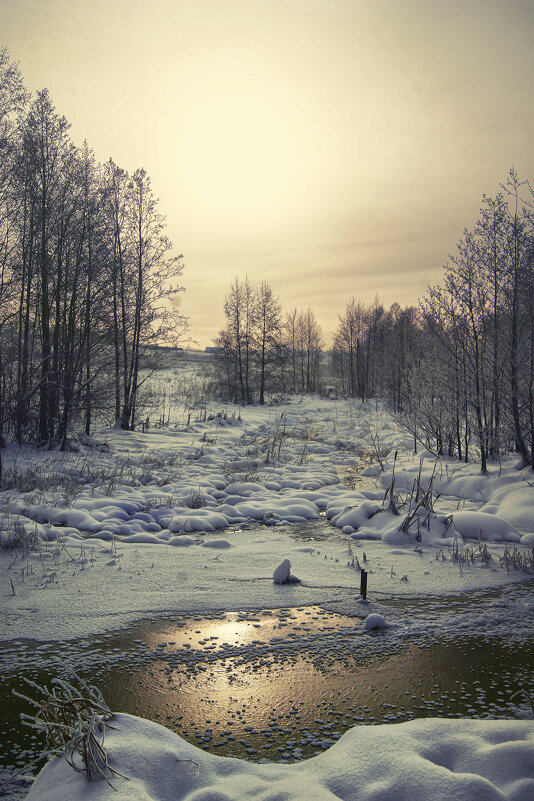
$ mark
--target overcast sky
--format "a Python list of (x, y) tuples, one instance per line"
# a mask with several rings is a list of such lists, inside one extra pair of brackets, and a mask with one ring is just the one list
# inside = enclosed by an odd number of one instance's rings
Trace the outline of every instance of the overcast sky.
[(521, 176), (534, 180), (533, 116), (534, 0), (127, 0), (0, 0), (0, 44), (6, 44), (31, 91), (47, 87), (57, 108), (72, 123), (71, 136), (79, 144), (86, 138), (101, 162), (111, 157), (129, 172), (142, 165), (150, 175), (177, 252), (184, 254), (182, 311), (190, 317), (192, 336), (205, 347), (223, 325), (223, 300), (234, 275), (269, 281), (285, 307), (313, 308), (328, 341), (349, 296), (370, 303), (377, 294), (384, 303), (413, 304), (440, 275), (464, 228), (474, 225), (483, 194), (495, 195), (513, 164)]

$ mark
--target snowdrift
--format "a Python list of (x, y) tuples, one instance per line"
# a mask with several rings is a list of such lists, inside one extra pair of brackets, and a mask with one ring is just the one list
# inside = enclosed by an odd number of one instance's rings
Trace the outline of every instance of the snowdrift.
[(88, 782), (62, 759), (56, 758), (41, 771), (27, 797), (27, 801), (192, 801), (337, 801), (486, 801), (531, 801), (534, 797), (534, 721), (501, 721), (421, 719), (400, 724), (356, 727), (348, 731), (327, 751), (307, 761), (288, 765), (274, 763), (262, 764), (221, 757), (202, 751), (160, 725), (136, 717), (120, 714), (114, 720), (105, 740), (111, 766), (129, 778), (111, 777), (115, 791), (102, 779)]

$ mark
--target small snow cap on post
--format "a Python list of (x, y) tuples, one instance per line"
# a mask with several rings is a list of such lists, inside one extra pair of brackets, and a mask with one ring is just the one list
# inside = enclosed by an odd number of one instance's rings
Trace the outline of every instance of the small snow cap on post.
[(300, 579), (292, 575), (290, 571), (291, 569), (291, 564), (289, 559), (284, 559), (277, 567), (274, 571), (273, 576), (273, 582), (276, 584), (299, 583)]

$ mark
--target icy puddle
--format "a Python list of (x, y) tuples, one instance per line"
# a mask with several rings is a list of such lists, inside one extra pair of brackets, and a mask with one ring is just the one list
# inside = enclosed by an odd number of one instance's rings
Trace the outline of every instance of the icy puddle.
[(463, 635), (442, 639), (401, 639), (396, 628), (366, 633), (359, 618), (344, 616), (313, 607), (270, 611), (224, 613), (210, 617), (190, 616), (149, 620), (122, 631), (64, 644), (17, 641), (6, 643), (0, 651), (0, 678), (3, 690), (0, 768), (13, 769), (31, 759), (38, 744), (37, 736), (20, 725), (18, 714), (29, 706), (11, 695), (11, 689), (24, 689), (22, 676), (44, 683), (68, 665), (100, 687), (110, 708), (158, 721), (199, 746), (222, 754), (247, 758), (290, 761), (305, 758), (331, 746), (350, 726), (392, 722), (427, 716), (512, 717), (525, 713), (520, 700), (510, 700), (515, 690), (532, 685), (534, 658), (533, 642), (521, 645), (494, 638)]
[(257, 613), (237, 612), (230, 612), (220, 616), (206, 619), (202, 617), (179, 619), (175, 622), (158, 627), (151, 623), (144, 623), (135, 628), (138, 637), (150, 647), (166, 648), (170, 651), (191, 648), (205, 652), (241, 646), (264, 644), (279, 640), (289, 635), (299, 635), (303, 633), (329, 632), (340, 629), (352, 630), (359, 619), (338, 615), (319, 608), (301, 608), (296, 609), (266, 610)]

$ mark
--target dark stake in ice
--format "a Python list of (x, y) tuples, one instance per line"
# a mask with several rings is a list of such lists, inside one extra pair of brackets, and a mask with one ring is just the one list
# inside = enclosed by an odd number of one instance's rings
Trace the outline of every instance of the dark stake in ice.
[(367, 572), (362, 568), (360, 575), (360, 594), (364, 600), (366, 599), (367, 587)]

